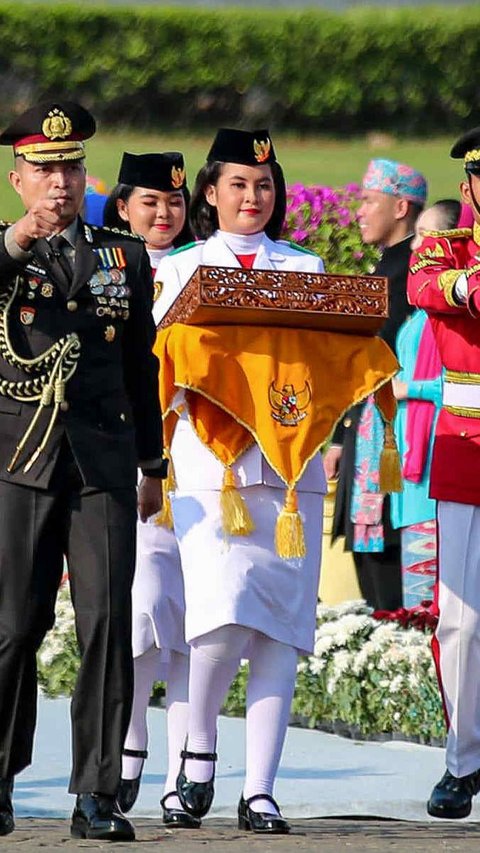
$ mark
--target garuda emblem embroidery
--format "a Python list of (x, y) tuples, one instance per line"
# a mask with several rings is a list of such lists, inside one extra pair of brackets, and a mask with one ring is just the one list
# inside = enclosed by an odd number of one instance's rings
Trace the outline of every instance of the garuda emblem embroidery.
[(265, 140), (261, 140), (259, 141), (255, 139), (253, 143), (254, 153), (255, 158), (259, 163), (263, 163), (267, 161), (270, 155), (271, 147), (271, 143), (269, 137)]
[(275, 383), (273, 381), (269, 388), (269, 401), (272, 409), (271, 416), (283, 426), (295, 426), (307, 416), (306, 410), (311, 401), (312, 397), (310, 386), (306, 381), (303, 390), (297, 392), (292, 384), (285, 384), (280, 390), (275, 387)]
[(185, 169), (178, 168), (172, 165), (171, 175), (171, 179), (172, 185), (174, 189), (180, 189), (182, 186), (185, 180), (186, 173)]

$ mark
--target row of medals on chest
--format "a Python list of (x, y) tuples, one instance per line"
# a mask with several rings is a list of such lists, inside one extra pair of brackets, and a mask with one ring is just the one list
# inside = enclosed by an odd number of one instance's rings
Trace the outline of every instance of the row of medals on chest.
[[(126, 278), (124, 269), (112, 268), (97, 270), (87, 283), (96, 305), (96, 313), (98, 317), (108, 316), (127, 320), (129, 316), (129, 297), (132, 290), (125, 284)], [(30, 277), (23, 282), (26, 287), (25, 297), (29, 300), (34, 300), (39, 295), (45, 298), (52, 298), (55, 292), (55, 286), (50, 282), (45, 280), (38, 274)]]

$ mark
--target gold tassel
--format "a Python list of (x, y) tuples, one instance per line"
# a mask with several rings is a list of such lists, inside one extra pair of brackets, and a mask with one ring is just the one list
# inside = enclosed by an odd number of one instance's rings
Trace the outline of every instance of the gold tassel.
[(397, 447), (393, 428), (391, 423), (385, 421), (385, 427), (384, 442), (380, 458), (379, 481), (379, 488), (382, 493), (400, 492), (403, 490), (402, 473), (400, 457)]
[(224, 532), (233, 535), (247, 536), (254, 531), (255, 527), (245, 500), (236, 487), (235, 477), (234, 473), (230, 467), (226, 467), (224, 473), (223, 481), (220, 496), (220, 504), (222, 516), (222, 524)]
[(171, 456), (167, 450), (164, 450), (164, 457), (168, 459), (167, 477), (162, 480), (162, 495), (163, 497), (162, 508), (155, 518), (155, 525), (161, 526), (167, 529), (173, 529), (173, 516), (170, 496), (170, 492), (175, 491), (176, 487), (175, 473)]
[(293, 487), (289, 487), (286, 492), (285, 502), (277, 520), (275, 532), (275, 545), (278, 556), (286, 559), (298, 557), (304, 557), (306, 554), (306, 548), (303, 525), (301, 517), (298, 511), (298, 504), (297, 493)]

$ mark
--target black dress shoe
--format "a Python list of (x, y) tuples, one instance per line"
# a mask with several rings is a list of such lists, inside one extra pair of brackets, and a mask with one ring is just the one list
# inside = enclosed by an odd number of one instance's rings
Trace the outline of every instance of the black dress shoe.
[(6, 835), (12, 832), (15, 828), (13, 807), (12, 803), (13, 783), (13, 777), (9, 777), (0, 779), (0, 836)]
[[(288, 834), (290, 831), (290, 826), (281, 814), (277, 803), (272, 797), (266, 794), (255, 795), (245, 800), (242, 793), (238, 807), (238, 828), (244, 830), (267, 834)], [(262, 812), (256, 812), (249, 807), (251, 803), (259, 800), (266, 800), (272, 803), (279, 815)]]
[(186, 759), (215, 762), (217, 759), (217, 753), (196, 753), (186, 750), (182, 750), (181, 755), (182, 761), (179, 774), (176, 781), (176, 792), (185, 811), (197, 818), (200, 818), (207, 814), (212, 804), (214, 793), (214, 782), (215, 772), (214, 770), (211, 779), (206, 782), (189, 781), (185, 775), (184, 768)]
[(430, 815), (436, 817), (453, 819), (466, 817), (471, 813), (472, 798), (480, 789), (480, 769), (463, 777), (455, 777), (447, 770), (442, 778), (434, 788), (427, 805), (427, 810)]
[[(133, 779), (125, 779), (121, 778), (117, 794), (117, 803), (122, 813), (128, 813), (135, 803), (138, 796), (143, 768), (143, 762), (142, 767), (138, 776)], [(124, 748), (121, 755), (132, 757), (141, 758), (144, 762), (148, 755), (147, 750), (139, 750)]]
[(115, 797), (98, 793), (89, 793), (87, 794), (78, 794), (75, 808), (72, 815), (71, 830), (71, 836), (76, 838), (112, 841), (131, 841), (135, 840), (134, 828), (128, 819), (115, 810)]
[(172, 828), (178, 828), (193, 829), (200, 828), (201, 824), (201, 820), (183, 810), (174, 808), (170, 808), (166, 806), (167, 799), (172, 796), (177, 796), (176, 790), (168, 793), (161, 799), (160, 804), (162, 808), (163, 816), (163, 824)]

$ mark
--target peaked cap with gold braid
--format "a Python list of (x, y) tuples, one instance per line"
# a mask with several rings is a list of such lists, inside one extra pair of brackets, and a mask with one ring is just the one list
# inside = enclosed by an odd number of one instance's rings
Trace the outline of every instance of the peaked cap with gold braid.
[(84, 140), (94, 135), (96, 126), (93, 116), (79, 104), (71, 101), (58, 99), (39, 103), (16, 118), (0, 135), (0, 145), (13, 145), (15, 156), (21, 156), (28, 162), (40, 164), (50, 162), (59, 162), (83, 159), (85, 155)]
[(452, 147), (450, 155), (454, 159), (463, 159), (464, 163), (465, 171), (470, 174), (480, 174), (480, 127), (472, 129), (461, 136)]

